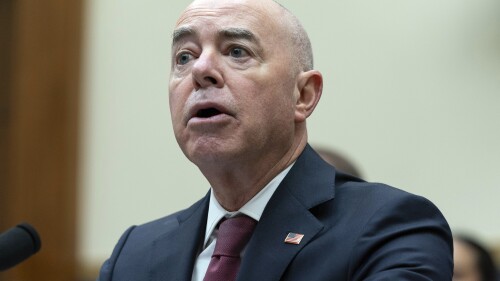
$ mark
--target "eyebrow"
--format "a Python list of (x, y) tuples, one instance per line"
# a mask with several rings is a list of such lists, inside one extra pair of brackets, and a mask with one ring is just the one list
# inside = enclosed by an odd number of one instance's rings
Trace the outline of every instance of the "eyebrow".
[(259, 43), (258, 39), (250, 30), (242, 28), (229, 28), (219, 31), (219, 37), (229, 39), (243, 39), (257, 43)]
[(184, 38), (191, 36), (196, 36), (197, 34), (197, 33), (193, 28), (189, 27), (181, 27), (175, 30), (174, 30), (172, 38), (172, 45), (174, 45), (178, 42), (182, 40)]
[[(218, 32), (218, 36), (221, 38), (236, 40), (234, 39), (244, 39), (258, 44), (259, 42), (258, 38), (253, 34), (250, 30), (242, 28), (227, 28)], [(172, 41), (172, 45), (173, 45), (187, 37), (194, 36), (198, 36), (198, 32), (194, 29), (190, 27), (181, 27), (173, 31)]]

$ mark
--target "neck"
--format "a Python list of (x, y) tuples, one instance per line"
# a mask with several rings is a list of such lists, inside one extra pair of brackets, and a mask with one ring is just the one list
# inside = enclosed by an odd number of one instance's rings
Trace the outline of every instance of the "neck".
[(268, 184), (275, 177), (295, 161), (303, 150), (307, 142), (307, 136), (303, 135), (294, 141), (288, 150), (275, 154), (269, 153), (256, 161), (236, 161), (230, 165), (220, 166), (214, 165), (206, 169), (200, 169), (211, 185), (214, 191), (215, 196), (222, 207), (229, 211), (237, 211), (250, 200)]

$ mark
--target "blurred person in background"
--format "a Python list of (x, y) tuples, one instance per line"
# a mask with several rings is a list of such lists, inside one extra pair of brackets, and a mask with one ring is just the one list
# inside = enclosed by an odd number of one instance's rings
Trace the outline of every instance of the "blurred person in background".
[(493, 260), (488, 250), (476, 240), (466, 235), (454, 235), (454, 270), (453, 281), (498, 281), (498, 273)]
[(316, 152), (320, 155), (322, 159), (333, 166), (338, 170), (356, 177), (359, 178), (363, 178), (359, 168), (346, 156), (336, 150), (330, 148), (320, 147), (315, 147)]

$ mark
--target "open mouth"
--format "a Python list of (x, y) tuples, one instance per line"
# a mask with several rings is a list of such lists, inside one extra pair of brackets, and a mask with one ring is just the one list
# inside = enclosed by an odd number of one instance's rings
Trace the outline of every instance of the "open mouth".
[(209, 118), (217, 115), (222, 114), (222, 112), (215, 108), (207, 108), (205, 109), (201, 109), (197, 111), (196, 116), (196, 117), (201, 118)]

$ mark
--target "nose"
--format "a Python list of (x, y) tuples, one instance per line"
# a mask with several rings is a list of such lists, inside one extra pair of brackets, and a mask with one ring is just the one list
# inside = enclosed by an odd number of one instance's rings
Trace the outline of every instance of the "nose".
[(222, 88), (224, 85), (224, 81), (221, 68), (220, 62), (217, 53), (209, 50), (207, 50), (200, 55), (196, 60), (192, 68), (192, 73), (193, 83), (195, 90), (202, 88), (212, 87)]

